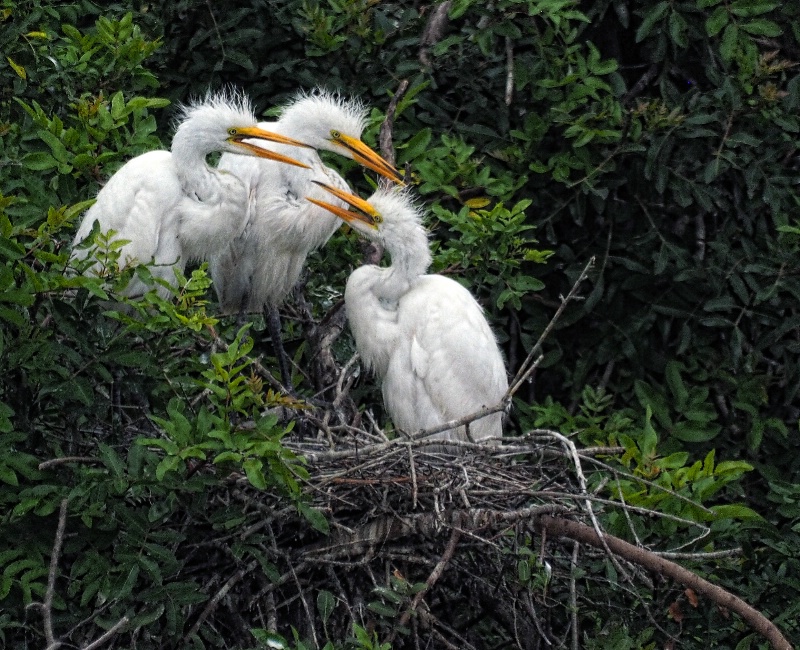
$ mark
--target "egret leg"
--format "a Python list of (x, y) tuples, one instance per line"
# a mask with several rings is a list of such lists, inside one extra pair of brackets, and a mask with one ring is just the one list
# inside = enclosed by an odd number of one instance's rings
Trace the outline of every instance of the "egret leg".
[(275, 306), (269, 305), (264, 305), (264, 316), (278, 363), (282, 383), (289, 393), (294, 393), (289, 360), (282, 342), (282, 329), (279, 311)]

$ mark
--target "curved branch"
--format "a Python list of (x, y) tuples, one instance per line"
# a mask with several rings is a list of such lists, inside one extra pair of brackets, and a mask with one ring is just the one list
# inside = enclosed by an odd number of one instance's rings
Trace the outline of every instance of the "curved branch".
[(605, 543), (612, 552), (633, 563), (672, 579), (704, 595), (715, 603), (736, 613), (757, 632), (766, 638), (775, 650), (793, 650), (791, 645), (774, 623), (740, 598), (719, 586), (715, 585), (685, 568), (644, 548), (637, 547), (623, 540), (608, 534), (604, 534), (602, 541), (593, 528), (584, 524), (559, 517), (544, 515), (537, 519), (537, 526), (552, 534), (564, 537), (602, 549)]

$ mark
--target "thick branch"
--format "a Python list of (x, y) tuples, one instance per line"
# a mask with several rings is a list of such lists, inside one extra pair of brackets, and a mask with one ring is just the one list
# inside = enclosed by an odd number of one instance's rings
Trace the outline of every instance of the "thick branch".
[(435, 6), (431, 13), (427, 24), (420, 39), (420, 48), (418, 57), (421, 64), (427, 68), (431, 68), (431, 62), (429, 54), (431, 48), (441, 40), (449, 24), (449, 18), (448, 14), (451, 6), (451, 0), (447, 0)]
[(792, 646), (775, 625), (762, 614), (735, 595), (677, 564), (657, 555), (646, 549), (638, 547), (616, 537), (606, 534), (601, 539), (593, 528), (584, 524), (559, 517), (544, 515), (538, 519), (537, 525), (552, 534), (567, 538), (599, 548), (603, 548), (604, 544), (614, 553), (633, 563), (672, 579), (707, 597), (719, 605), (738, 614), (757, 632), (766, 638), (775, 650), (792, 650)]

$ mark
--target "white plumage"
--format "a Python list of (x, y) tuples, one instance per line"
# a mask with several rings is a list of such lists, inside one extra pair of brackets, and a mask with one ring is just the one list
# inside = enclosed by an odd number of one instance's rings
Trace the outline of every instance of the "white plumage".
[[(303, 144), (258, 128), (250, 105), (243, 96), (219, 94), (183, 108), (180, 122), (173, 139), (170, 151), (151, 151), (131, 159), (111, 177), (98, 194), (96, 202), (86, 213), (75, 236), (72, 259), (85, 259), (89, 250), (74, 248), (91, 233), (95, 220), (101, 232), (116, 231), (115, 239), (130, 241), (121, 248), (120, 265), (154, 262), (153, 275), (174, 283), (173, 266), (183, 270), (189, 260), (205, 260), (240, 234), (247, 220), (248, 194), (244, 184), (233, 175), (210, 167), (205, 160), (209, 153), (220, 151), (278, 160), (295, 165), (301, 164), (291, 158), (256, 146), (245, 139), (256, 138), (295, 145), (292, 151), (302, 151), (295, 146)], [(148, 288), (135, 277), (123, 291), (128, 296), (138, 296)], [(96, 262), (88, 271), (102, 273)], [(166, 296), (170, 292), (160, 287), (159, 294)]]
[(248, 218), (242, 233), (212, 258), (210, 268), (221, 309), (226, 313), (252, 312), (281, 303), (297, 282), (309, 253), (325, 244), (341, 223), (338, 218), (304, 199), (309, 196), (321, 199), (328, 195), (312, 181), (322, 182), (344, 190), (348, 189), (347, 183), (338, 173), (324, 164), (315, 150), (326, 150), (348, 157), (387, 177), (399, 181), (399, 174), (391, 165), (369, 149), (360, 140), (366, 121), (366, 107), (359, 102), (344, 99), (332, 93), (317, 91), (310, 94), (301, 94), (283, 110), (277, 122), (261, 122), (260, 127), (305, 142), (314, 149), (292, 150), (292, 155), (307, 165), (308, 169), (292, 168), (269, 161), (222, 155), (219, 166), (240, 178), (248, 188), (250, 198)]
[[(369, 265), (356, 269), (348, 279), (345, 296), (348, 320), (359, 354), (381, 379), (384, 403), (396, 427), (408, 432), (434, 427), (499, 403), (507, 391), (508, 385), (503, 359), (495, 338), (480, 306), (467, 289), (447, 277), (426, 274), (431, 259), (426, 232), (421, 223), (421, 212), (406, 191), (378, 190), (367, 202), (329, 187), (334, 195), (350, 204), (355, 210), (346, 210), (324, 202), (316, 202), (339, 216), (364, 235), (382, 243), (391, 256), (392, 265), (385, 268)], [(430, 437), (437, 440), (488, 440), (502, 437), (502, 413), (496, 413), (469, 424), (469, 437), (464, 426)]]

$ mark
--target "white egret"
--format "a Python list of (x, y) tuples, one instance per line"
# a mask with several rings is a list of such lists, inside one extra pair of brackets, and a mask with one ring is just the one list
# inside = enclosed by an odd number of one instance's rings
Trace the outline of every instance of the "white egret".
[[(173, 138), (170, 151), (160, 150), (147, 152), (128, 161), (109, 180), (98, 194), (96, 202), (86, 213), (75, 237), (72, 259), (84, 259), (90, 251), (74, 247), (90, 234), (96, 220), (101, 232), (116, 231), (115, 239), (128, 240), (121, 248), (120, 265), (154, 262), (153, 275), (174, 283), (173, 266), (183, 270), (189, 260), (205, 260), (243, 231), (248, 215), (248, 187), (234, 175), (209, 166), (205, 158), (212, 152), (222, 151), (267, 159), (302, 167), (306, 165), (288, 156), (256, 146), (250, 138), (288, 146), (306, 147), (305, 143), (259, 128), (249, 102), (244, 96), (221, 93), (183, 108), (180, 123)], [(140, 296), (148, 287), (135, 277), (123, 291), (128, 296)], [(87, 271), (100, 273), (99, 262), (95, 262)], [(161, 286), (158, 293), (166, 297), (170, 293)]]
[[(298, 281), (308, 254), (325, 244), (341, 223), (337, 217), (304, 200), (307, 195), (321, 199), (329, 196), (312, 181), (319, 181), (347, 191), (348, 185), (338, 173), (323, 163), (316, 150), (330, 151), (352, 159), (385, 177), (401, 183), (401, 176), (393, 166), (365, 145), (360, 139), (366, 123), (367, 109), (361, 102), (345, 99), (334, 93), (318, 90), (312, 93), (303, 93), (283, 109), (277, 121), (258, 123), (261, 128), (304, 142), (314, 148), (292, 151), (292, 155), (307, 165), (308, 169), (290, 168), (270, 161), (223, 155), (218, 166), (238, 176), (250, 190), (250, 201), (248, 219), (243, 231), (229, 246), (220, 248), (210, 261), (209, 267), (222, 313), (239, 314), (264, 310), (284, 383), (289, 385), (290, 377), (280, 337), (280, 323), (276, 307), (282, 302)], [(276, 147), (277, 151), (287, 152), (286, 148)]]
[[(334, 213), (366, 237), (381, 242), (391, 257), (391, 266), (384, 268), (373, 265), (361, 266), (351, 274), (346, 285), (345, 302), (349, 324), (359, 353), (381, 380), (385, 406), (396, 427), (409, 433), (441, 425), (499, 403), (507, 391), (508, 383), (502, 355), (481, 307), (468, 290), (454, 280), (438, 275), (426, 274), (431, 258), (426, 231), (421, 222), (421, 210), (413, 202), (408, 192), (380, 189), (367, 201), (333, 187), (325, 189), (352, 206), (352, 210), (312, 198), (308, 200)], [(463, 426), (430, 436), (436, 440), (464, 440), (483, 441), (502, 437), (502, 413), (498, 412), (471, 422), (468, 430)]]
[(290, 168), (267, 161), (222, 155), (218, 168), (229, 171), (244, 181), (250, 190), (250, 207), (248, 221), (242, 234), (212, 259), (210, 267), (221, 308), (225, 313), (258, 312), (266, 305), (276, 305), (282, 302), (297, 282), (308, 254), (326, 243), (341, 223), (337, 217), (305, 201), (306, 195), (321, 199), (328, 195), (312, 182), (319, 181), (347, 191), (348, 185), (337, 172), (323, 164), (316, 150), (327, 150), (351, 158), (386, 177), (400, 182), (400, 176), (396, 169), (360, 141), (365, 124), (366, 108), (359, 102), (345, 100), (332, 93), (319, 91), (311, 94), (302, 94), (284, 109), (277, 121), (258, 123), (261, 128), (304, 142), (314, 148), (291, 152), (307, 166), (307, 169)]

